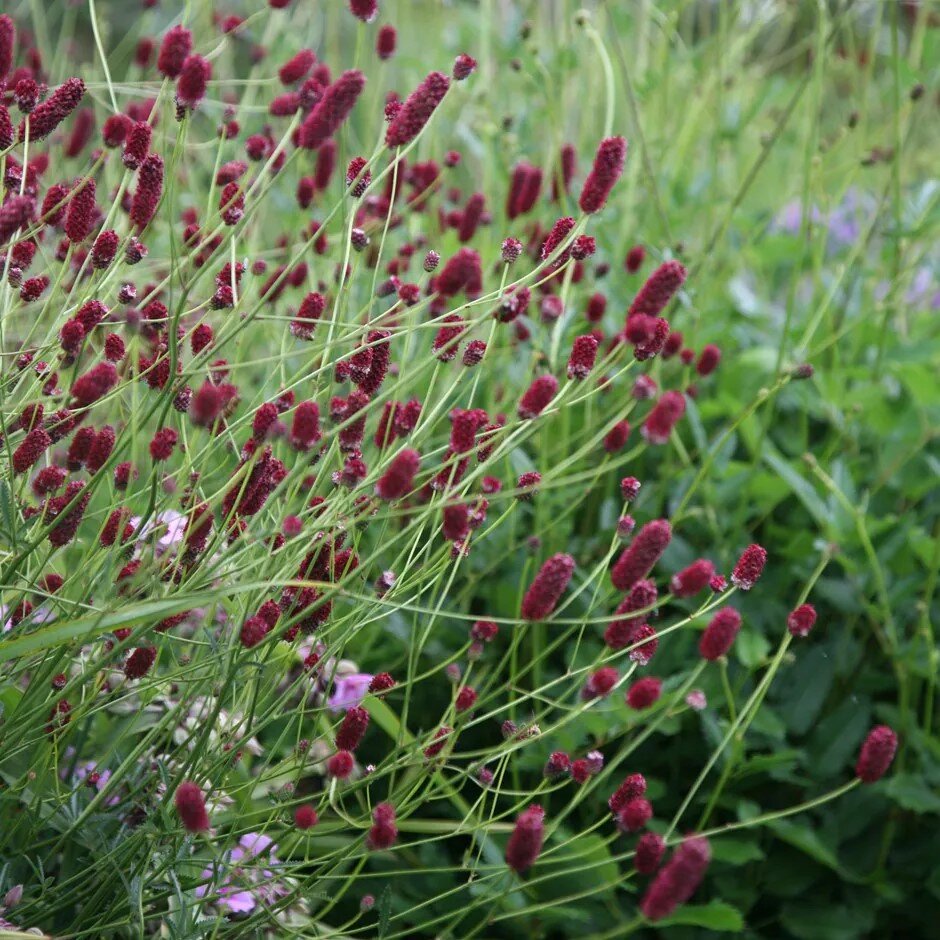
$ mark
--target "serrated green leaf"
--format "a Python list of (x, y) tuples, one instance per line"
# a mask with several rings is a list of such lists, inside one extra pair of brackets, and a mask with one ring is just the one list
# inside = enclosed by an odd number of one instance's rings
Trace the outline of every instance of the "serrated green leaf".
[(743, 917), (739, 911), (729, 904), (716, 900), (704, 905), (687, 905), (679, 909), (673, 915), (656, 922), (659, 927), (678, 925), (698, 926), (711, 930), (727, 932), (741, 932), (744, 927)]

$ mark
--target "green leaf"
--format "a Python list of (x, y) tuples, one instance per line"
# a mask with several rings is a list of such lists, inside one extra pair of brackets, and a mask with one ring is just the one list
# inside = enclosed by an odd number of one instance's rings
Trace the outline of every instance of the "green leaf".
[(741, 932), (745, 926), (742, 914), (731, 905), (721, 901), (713, 901), (703, 905), (688, 905), (681, 908), (672, 915), (657, 922), (657, 926), (661, 927), (665, 926), (682, 925), (697, 926), (712, 930), (730, 932)]
[(554, 898), (594, 888), (598, 897), (613, 891), (613, 886), (619, 881), (619, 870), (604, 839), (594, 833), (570, 841), (562, 850), (545, 857), (538, 864), (539, 884), (537, 890), (540, 897)]
[(831, 514), (825, 504), (811, 484), (797, 473), (784, 458), (765, 441), (761, 456), (764, 461), (787, 483), (794, 493), (814, 519), (822, 531), (826, 532), (830, 527)]
[(380, 895), (377, 906), (379, 915), (378, 932), (378, 937), (381, 938), (387, 936), (391, 913), (392, 906), (391, 899), (391, 886), (387, 882)]
[[(87, 642), (118, 627), (130, 627), (146, 621), (156, 622), (168, 616), (191, 608), (211, 605), (219, 600), (219, 592), (206, 590), (187, 594), (181, 594), (161, 599), (128, 606), (115, 611), (103, 612), (72, 620), (57, 621), (51, 626), (17, 637), (0, 641), (0, 662), (77, 641)], [(227, 585), (224, 592), (230, 597), (239, 594), (247, 594), (267, 588), (265, 581), (251, 583)]]
[(748, 840), (741, 838), (725, 837), (723, 836), (712, 841), (712, 853), (715, 860), (734, 865), (741, 865), (751, 861), (755, 861), (764, 858), (765, 854), (754, 840)]
[(804, 823), (797, 823), (790, 820), (776, 820), (768, 823), (768, 827), (781, 839), (823, 865), (837, 872), (842, 873), (839, 861), (833, 850), (824, 844), (817, 833)]
[(0, 525), (6, 538), (12, 543), (15, 531), (15, 522), (10, 490), (8, 483), (4, 480), (0, 480)]
[(854, 700), (855, 696), (841, 704), (815, 727), (812, 738), (807, 748), (808, 756), (804, 766), (820, 777), (834, 775), (850, 762), (857, 748), (857, 742), (863, 738), (871, 724), (870, 704), (868, 700)]
[(885, 788), (885, 792), (899, 805), (905, 809), (918, 813), (940, 813), (940, 796), (928, 787), (923, 778), (910, 774), (899, 774), (892, 777)]
[(851, 908), (843, 906), (824, 906), (818, 902), (814, 904), (807, 904), (804, 899), (784, 909), (782, 920), (788, 931), (797, 937), (807, 940), (854, 940), (859, 937), (868, 935), (874, 918), (873, 912), (858, 905)]
[(761, 634), (752, 629), (741, 631), (736, 644), (736, 652), (741, 663), (749, 669), (754, 669), (766, 659), (770, 646), (768, 640)]
[(775, 700), (786, 704), (786, 708), (780, 708), (790, 730), (798, 734), (805, 734), (816, 722), (831, 687), (834, 670), (833, 658), (824, 648), (816, 646), (802, 657), (798, 666), (790, 669), (779, 685)]
[[(399, 718), (382, 699), (369, 695), (363, 699), (362, 705), (380, 728), (394, 740), (398, 740), (402, 727)], [(401, 740), (410, 745), (414, 740), (413, 735), (405, 729)]]

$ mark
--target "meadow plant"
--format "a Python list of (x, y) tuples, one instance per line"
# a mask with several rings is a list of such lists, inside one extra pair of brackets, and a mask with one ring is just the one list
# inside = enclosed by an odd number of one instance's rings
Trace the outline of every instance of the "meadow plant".
[[(582, 74), (593, 76), (596, 116), (540, 97), (565, 81), (510, 4), (443, 5), (426, 24), (409, 4), (388, 2), (138, 3), (123, 35), (118, 4), (16, 4), (0, 17), (0, 420), (0, 663), (0, 924), (65, 936), (618, 936), (676, 924), (736, 932), (753, 908), (728, 867), (761, 858), (775, 838), (839, 871), (840, 861), (807, 823), (880, 783), (919, 728), (887, 583), (863, 517), (844, 499), (875, 585), (854, 581), (905, 697), (878, 722), (840, 710), (825, 776), (798, 767), (779, 731), (772, 682), (810, 682), (849, 589), (823, 577), (839, 553), (813, 485), (780, 454), (774, 408), (788, 410), (811, 353), (833, 368), (836, 345), (792, 342), (794, 301), (774, 327), (781, 337), (760, 384), (720, 385), (730, 367), (736, 384), (753, 343), (713, 292), (724, 237), (740, 201), (677, 210), (653, 154), (668, 147), (636, 109), (652, 86), (631, 82), (624, 17), (553, 2), (537, 17), (560, 17)], [(844, 3), (800, 40), (817, 106)], [(749, 59), (732, 41), (731, 17), (741, 15), (742, 42), (759, 49), (764, 27), (726, 4), (704, 54)], [(790, 487), (817, 518), (818, 537), (771, 517)], [(840, 496), (850, 474), (827, 468), (834, 451), (823, 445), (800, 471)], [(529, 100), (504, 117), (494, 87), (516, 69), (530, 75)], [(731, 59), (718, 63), (715, 122), (730, 121)], [(916, 14), (892, 29), (922, 43), (930, 23)], [(537, 105), (545, 116), (544, 135), (513, 130)], [(873, 870), (883, 872), (898, 822), (893, 816)], [(687, 151), (701, 127), (697, 119), (668, 142)], [(677, 3), (656, 28), (684, 30)], [(493, 46), (519, 34), (521, 61)], [(825, 320), (838, 340), (853, 322)], [(805, 193), (798, 228), (812, 225)]]

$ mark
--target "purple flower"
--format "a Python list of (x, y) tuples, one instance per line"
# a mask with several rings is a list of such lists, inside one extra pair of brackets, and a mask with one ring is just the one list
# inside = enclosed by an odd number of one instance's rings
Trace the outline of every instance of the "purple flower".
[(337, 676), (334, 682), (334, 690), (328, 701), (329, 707), (335, 712), (358, 705), (367, 692), (373, 677), (371, 674), (357, 673), (352, 675), (342, 676)]
[[(187, 516), (174, 510), (170, 509), (159, 513), (139, 530), (138, 538), (142, 541), (150, 534), (156, 530), (160, 533), (156, 541), (156, 555), (162, 555), (174, 545), (182, 541), (184, 537), (187, 520)], [(140, 526), (141, 517), (131, 517), (130, 522), (136, 529)]]
[(233, 861), (245, 858), (252, 858), (264, 853), (270, 848), (269, 857), (272, 864), (277, 864), (278, 860), (275, 855), (277, 846), (271, 838), (261, 833), (248, 833), (239, 838), (239, 848), (233, 849), (231, 855)]
[(259, 903), (270, 905), (289, 893), (289, 889), (271, 869), (275, 869), (281, 864), (276, 855), (277, 846), (271, 838), (261, 833), (249, 832), (240, 838), (237, 846), (224, 854), (221, 875), (221, 883), (213, 890), (211, 883), (221, 872), (209, 868), (202, 870), (202, 876), (208, 883), (195, 888), (196, 896), (212, 902), (223, 914), (238, 914), (251, 913)]
[[(32, 610), (28, 616), (24, 621), (35, 625), (40, 625), (53, 622), (56, 618), (54, 611), (47, 607), (43, 606), (39, 606)], [(8, 606), (4, 604), (0, 604), (0, 632), (7, 632), (13, 628), (13, 619), (8, 617), (9, 610)]]

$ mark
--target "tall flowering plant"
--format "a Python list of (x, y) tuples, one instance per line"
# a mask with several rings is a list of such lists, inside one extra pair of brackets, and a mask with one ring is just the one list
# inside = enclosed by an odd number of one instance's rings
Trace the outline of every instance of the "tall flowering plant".
[[(808, 811), (889, 773), (899, 739), (885, 724), (869, 732), (847, 784), (792, 805), (735, 819), (718, 803), (736, 752), (781, 666), (815, 639), (812, 594), (832, 552), (785, 598), (776, 643), (741, 705), (728, 683), (736, 644), (752, 635), (744, 598), (780, 560), (761, 545), (706, 539), (696, 514), (712, 456), (703, 448), (679, 498), (667, 493), (671, 454), (688, 455), (721, 369), (722, 349), (680, 333), (696, 291), (695, 269), (664, 244), (620, 246), (616, 230), (635, 154), (617, 128), (610, 51), (589, 20), (580, 23), (605, 69), (609, 125), (591, 139), (501, 162), (494, 178), (458, 131), (475, 109), (491, 107), (498, 66), (475, 47), (446, 63), (439, 42), (422, 49), (429, 73), (394, 72), (400, 36), (382, 3), (344, 1), (336, 45), (302, 3), (273, 0), (261, 11), (166, 21), (143, 16), (128, 41), (101, 41), (102, 16), (89, 4), (92, 65), (58, 83), (38, 32), (0, 15), (0, 253), (2, 317), (2, 724), (0, 728), (4, 873), (22, 887), (2, 917), (21, 926), (99, 936), (128, 932), (197, 934), (211, 916), (222, 931), (368, 931), (375, 903), (392, 936), (463, 932), (569, 902), (540, 892), (574, 870), (626, 884), (627, 931), (666, 922), (697, 896), (726, 835)], [(677, 772), (681, 796), (647, 783), (646, 743), (707, 711), (712, 756)], [(392, 900), (401, 873), (455, 882), (408, 909)], [(773, 394), (809, 372), (781, 368)]]

